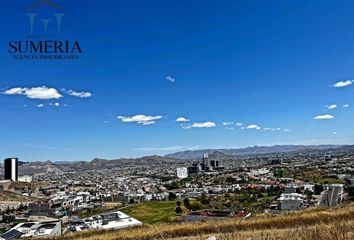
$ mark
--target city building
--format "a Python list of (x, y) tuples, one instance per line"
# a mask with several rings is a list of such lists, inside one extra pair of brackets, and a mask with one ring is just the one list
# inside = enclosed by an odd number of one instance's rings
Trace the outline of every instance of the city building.
[(33, 177), (30, 175), (22, 175), (24, 176), (19, 176), (18, 179), (19, 182), (25, 182), (29, 183), (32, 182)]
[(51, 237), (60, 236), (62, 233), (62, 225), (61, 221), (50, 221), (48, 222), (29, 222), (21, 223), (17, 225), (11, 229), (0, 236), (0, 240), (9, 240), (23, 238), (36, 238)]
[(320, 206), (329, 206), (327, 207), (335, 206), (341, 203), (343, 198), (343, 191), (344, 189), (343, 184), (332, 184), (330, 185), (324, 185), (324, 191), (320, 200)]
[(4, 160), (4, 176), (5, 180), (17, 181), (18, 179), (18, 159), (16, 158), (8, 158)]
[(305, 206), (306, 200), (305, 202), (306, 197), (304, 195), (296, 193), (282, 193), (278, 200), (280, 210), (285, 211), (291, 211), (300, 210), (304, 208)]
[(205, 171), (209, 170), (210, 166), (209, 156), (208, 154), (204, 154), (203, 157), (203, 168)]
[(349, 178), (350, 186), (354, 187), (354, 178), (350, 179)]
[(283, 161), (282, 160), (278, 158), (279, 159), (272, 159), (271, 162), (272, 165), (278, 165), (283, 164)]
[(181, 179), (189, 177), (188, 176), (188, 168), (186, 167), (178, 167), (180, 168), (176, 168), (176, 177)]
[(198, 163), (193, 163), (192, 166), (188, 167), (188, 173), (191, 174), (196, 174), (202, 172), (202, 165), (199, 161)]
[(82, 220), (76, 217), (71, 221), (68, 227), (68, 231), (80, 231), (88, 229), (102, 229), (106, 230), (113, 229), (121, 229), (131, 227), (144, 225), (141, 221), (131, 217), (124, 213), (119, 211), (115, 212), (109, 213), (104, 214), (96, 215)]
[(212, 160), (211, 159), (210, 164), (213, 169), (216, 169), (220, 167), (219, 161), (217, 160)]
[[(188, 174), (194, 174), (203, 172), (210, 172), (224, 170), (224, 168), (219, 160), (220, 159), (210, 159), (209, 155), (208, 154), (204, 154), (201, 162), (195, 162), (191, 165), (193, 166), (188, 167)], [(214, 157), (216, 156), (211, 155)]]
[(296, 193), (300, 191), (300, 186), (294, 185), (286, 185), (284, 188), (284, 193)]

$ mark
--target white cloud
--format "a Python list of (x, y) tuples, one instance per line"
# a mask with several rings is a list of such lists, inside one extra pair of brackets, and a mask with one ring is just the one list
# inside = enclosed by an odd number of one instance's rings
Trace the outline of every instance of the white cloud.
[(22, 95), (24, 91), (24, 88), (16, 87), (18, 88), (15, 88), (9, 89), (4, 92), (3, 93), (3, 94), (10, 95)]
[(44, 104), (40, 104), (36, 105), (36, 107), (40, 108), (44, 107)]
[(223, 122), (222, 125), (225, 126), (233, 125), (235, 123), (231, 121), (232, 122)]
[(43, 100), (54, 99), (58, 99), (62, 97), (62, 95), (54, 88), (49, 88), (45, 86), (40, 86), (42, 87), (23, 88), (19, 87), (13, 88), (7, 90), (2, 94), (11, 95), (22, 95), (28, 98), (33, 99), (39, 99)]
[(166, 77), (166, 81), (167, 80), (173, 83), (177, 80), (169, 75)]
[(156, 123), (156, 121), (154, 121), (162, 118), (162, 116), (149, 116), (141, 114), (140, 114), (129, 117), (124, 116), (120, 116), (116, 117), (122, 121), (122, 122), (129, 123), (137, 123), (143, 125), (150, 125)]
[(188, 122), (191, 120), (184, 117), (178, 117), (176, 120), (176, 122)]
[(344, 108), (348, 108), (349, 106), (349, 104), (344, 104), (343, 106)]
[(276, 128), (265, 127), (267, 128), (263, 128), (263, 130), (268, 131), (279, 131), (288, 132), (291, 130), (287, 129), (283, 129), (278, 127)]
[(255, 124), (251, 124), (247, 126), (246, 129), (254, 129), (259, 130), (262, 128)]
[(334, 117), (334, 116), (327, 114), (325, 115), (319, 115), (314, 117), (314, 119), (319, 120), (329, 119), (333, 119)]
[(54, 102), (51, 102), (47, 105), (52, 106), (54, 106), (59, 107), (60, 105), (60, 103), (58, 102), (52, 103)]
[(194, 123), (191, 125), (183, 126), (184, 129), (197, 128), (211, 128), (216, 126), (216, 123), (211, 121), (206, 121), (208, 122), (198, 122)]
[(244, 125), (242, 124), (244, 123), (238, 122), (237, 121), (236, 126), (240, 127)]
[(337, 88), (341, 87), (345, 87), (353, 84), (354, 82), (354, 80), (348, 80), (344, 81), (340, 81), (334, 84), (333, 86)]
[(335, 135), (339, 134), (335, 131), (332, 133)]
[(330, 105), (326, 105), (327, 109), (329, 109), (329, 110), (337, 108), (337, 105), (336, 104), (332, 104)]
[(92, 94), (89, 92), (78, 92), (73, 90), (69, 90), (65, 92), (68, 94), (68, 95), (77, 97), (81, 98), (85, 98), (92, 97)]

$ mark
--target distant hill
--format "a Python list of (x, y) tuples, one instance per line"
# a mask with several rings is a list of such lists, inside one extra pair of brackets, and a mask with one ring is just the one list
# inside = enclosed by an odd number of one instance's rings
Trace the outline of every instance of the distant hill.
[[(300, 151), (303, 152), (330, 150), (332, 149), (338, 151), (349, 151), (354, 153), (354, 145), (279, 145), (274, 146), (259, 146), (236, 149), (210, 149), (179, 152), (163, 156), (158, 156), (156, 155), (137, 158), (124, 158), (108, 160), (106, 159), (96, 158), (91, 161), (80, 161), (70, 162), (66, 161), (58, 162), (47, 161), (41, 162), (21, 162), (19, 165), (19, 175), (31, 174), (30, 175), (39, 173), (72, 171), (91, 170), (96, 170), (114, 168), (124, 166), (160, 165), (174, 163), (185, 162), (186, 160), (201, 159), (204, 154), (209, 154), (212, 159), (229, 159), (238, 156), (256, 154), (279, 153), (296, 152)], [(0, 180), (3, 176), (3, 165), (0, 161)]]
[[(155, 156), (147, 156), (139, 158), (129, 158), (113, 159), (111, 160), (96, 158), (91, 161), (69, 162), (54, 162), (50, 161), (40, 162), (29, 162), (19, 165), (19, 175), (31, 174), (30, 175), (39, 173), (54, 172), (74, 171), (87, 170), (96, 170), (114, 168), (123, 166), (154, 165), (168, 164), (174, 162), (180, 162), (184, 160), (167, 157), (158, 156), (154, 155)], [(0, 172), (2, 167), (0, 164)]]
[(279, 153), (291, 152), (309, 150), (318, 150), (337, 149), (346, 146), (340, 145), (277, 145), (273, 146), (258, 146), (250, 147), (235, 149), (217, 149), (191, 150), (173, 153), (164, 156), (168, 157), (182, 159), (199, 159), (205, 154), (211, 154), (215, 152), (219, 152), (229, 156), (233, 156), (253, 154)]

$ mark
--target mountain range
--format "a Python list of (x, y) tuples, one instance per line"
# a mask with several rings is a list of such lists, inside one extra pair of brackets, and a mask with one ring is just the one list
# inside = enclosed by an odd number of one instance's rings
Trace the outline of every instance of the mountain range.
[(280, 153), (281, 153), (310, 150), (318, 150), (337, 149), (342, 147), (346, 145), (275, 145), (273, 146), (258, 146), (242, 148), (232, 149), (211, 149), (195, 150), (191, 150), (183, 151), (165, 155), (165, 157), (175, 158), (182, 159), (200, 159), (205, 154), (211, 154), (217, 151), (222, 153), (226, 155), (233, 156), (245, 155), (254, 154)]
[[(235, 149), (209, 149), (189, 151), (178, 152), (166, 155), (167, 156), (158, 156), (156, 155), (137, 158), (122, 158), (109, 160), (105, 159), (96, 158), (91, 161), (83, 161), (69, 162), (65, 161), (59, 162), (46, 161), (42, 162), (19, 162), (19, 175), (43, 173), (56, 171), (60, 172), (69, 171), (96, 170), (113, 168), (125, 166), (153, 166), (174, 163), (182, 163), (189, 160), (201, 160), (204, 154), (209, 154), (211, 158), (224, 159), (226, 158), (231, 159), (237, 156), (242, 156), (256, 154), (283, 153), (298, 152), (320, 151), (327, 150), (333, 150), (350, 152), (354, 152), (354, 145), (277, 145), (275, 146), (258, 146)], [(3, 176), (3, 164), (0, 163), (0, 180)]]
[[(182, 159), (176, 159), (172, 158), (153, 155), (154, 156), (147, 156), (139, 158), (127, 158), (113, 159), (111, 160), (96, 158), (91, 161), (67, 162), (54, 162), (50, 161), (38, 162), (21, 162), (19, 165), (19, 175), (34, 174), (50, 172), (78, 171), (85, 170), (95, 170), (115, 168), (125, 166), (161, 165), (165, 164), (169, 164), (173, 162), (186, 162)], [(0, 164), (0, 177), (3, 172), (3, 164)]]

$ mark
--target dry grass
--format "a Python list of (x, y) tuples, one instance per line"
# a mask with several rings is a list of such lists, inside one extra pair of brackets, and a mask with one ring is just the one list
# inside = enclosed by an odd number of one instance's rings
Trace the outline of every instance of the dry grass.
[(15, 193), (13, 192), (0, 190), (0, 201), (9, 202), (31, 202), (36, 199), (35, 198), (24, 196), (20, 194)]
[(311, 209), (306, 211), (275, 216), (263, 215), (247, 220), (232, 220), (212, 222), (181, 224), (155, 224), (149, 225), (139, 228), (134, 228), (117, 231), (89, 231), (65, 235), (56, 239), (61, 240), (70, 240), (74, 239), (81, 240), (142, 240), (165, 239), (195, 239), (199, 240), (206, 239), (210, 236), (216, 236), (218, 240), (229, 240), (233, 239), (246, 240), (272, 240), (279, 239), (295, 240), (326, 239), (337, 240), (354, 239), (354, 224), (354, 204), (353, 204), (334, 209)]
[(258, 230), (250, 231), (244, 231), (228, 233), (220, 234), (213, 234), (191, 237), (173, 238), (173, 240), (205, 240), (211, 236), (215, 236), (219, 240), (284, 240), (349, 240), (354, 239), (354, 220), (349, 222), (342, 223), (324, 224), (318, 224), (314, 226), (310, 226), (306, 227), (305, 226), (283, 229)]

